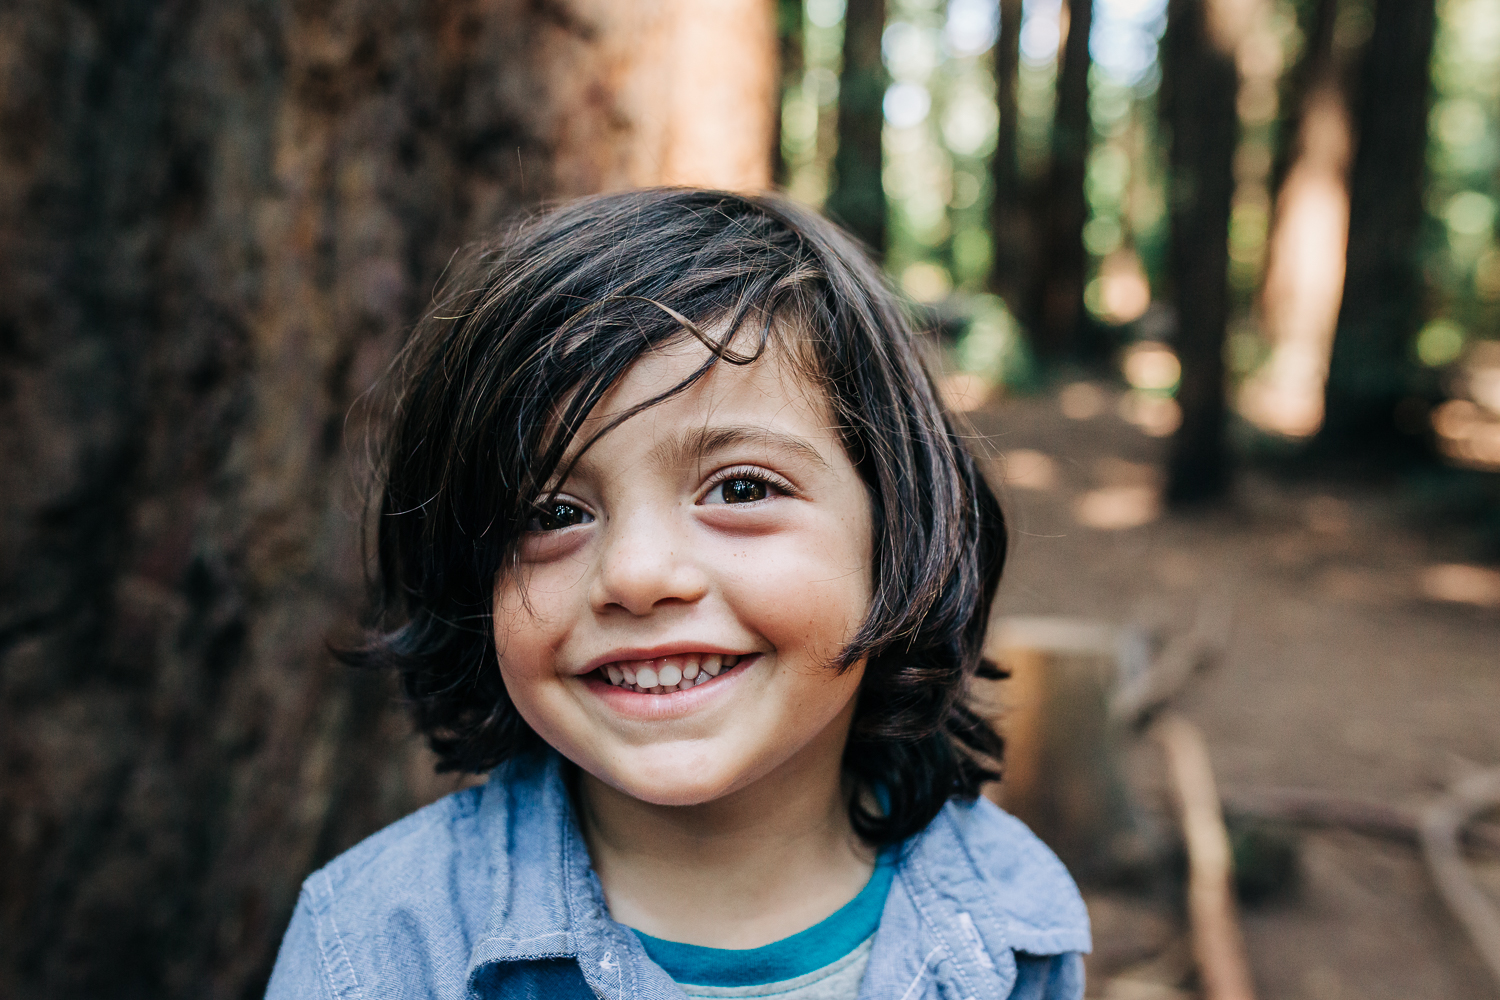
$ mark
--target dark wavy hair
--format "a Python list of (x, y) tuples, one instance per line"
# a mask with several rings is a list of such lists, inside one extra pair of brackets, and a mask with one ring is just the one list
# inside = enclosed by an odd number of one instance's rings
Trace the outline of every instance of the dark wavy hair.
[[(495, 580), (514, 566), (524, 525), (560, 475), (564, 454), (584, 418), (640, 356), (669, 340), (695, 335), (712, 349), (704, 365), (678, 386), (620, 416), (599, 434), (694, 383), (716, 364), (751, 364), (788, 328), (796, 331), (788, 352), (828, 398), (850, 457), (867, 487), (873, 515), (873, 602), (864, 621), (831, 670), (868, 660), (843, 761), (853, 828), (873, 844), (896, 843), (925, 827), (951, 796), (974, 797), (984, 782), (998, 776), (1001, 740), (968, 703), (969, 680), (995, 671), (982, 660), (983, 636), (1007, 548), (1002, 509), (939, 400), (907, 316), (859, 245), (825, 219), (782, 198), (690, 189), (655, 189), (587, 198), (551, 209), (519, 225), (506, 239), (468, 255), (391, 369), (389, 415), (380, 449), (372, 627), (363, 646), (340, 654), (350, 663), (394, 669), (442, 770), (480, 773), (542, 743), (510, 702), (497, 665), (490, 615)], [(735, 353), (727, 345), (745, 332), (755, 351)]]

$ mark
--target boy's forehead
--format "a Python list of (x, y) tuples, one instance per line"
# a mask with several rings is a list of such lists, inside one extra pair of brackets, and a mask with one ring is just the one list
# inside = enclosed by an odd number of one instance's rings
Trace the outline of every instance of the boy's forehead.
[[(731, 446), (760, 444), (827, 464), (826, 448), (841, 447), (829, 399), (811, 380), (780, 337), (772, 337), (761, 357), (745, 365), (719, 359), (697, 383), (614, 426), (578, 460), (579, 471), (589, 464), (597, 448), (639, 450), (654, 462), (688, 464), (700, 456)], [(709, 349), (687, 333), (641, 355), (586, 418), (569, 448), (566, 460), (627, 411), (679, 386), (710, 358)], [(741, 331), (728, 347), (749, 352), (754, 346)]]

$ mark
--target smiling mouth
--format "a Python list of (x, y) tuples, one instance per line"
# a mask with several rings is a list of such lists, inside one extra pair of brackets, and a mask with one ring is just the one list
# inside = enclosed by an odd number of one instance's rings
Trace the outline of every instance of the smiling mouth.
[(706, 683), (726, 673), (748, 659), (749, 655), (680, 654), (654, 659), (619, 661), (599, 668), (592, 673), (612, 686), (639, 693), (664, 694), (687, 690)]

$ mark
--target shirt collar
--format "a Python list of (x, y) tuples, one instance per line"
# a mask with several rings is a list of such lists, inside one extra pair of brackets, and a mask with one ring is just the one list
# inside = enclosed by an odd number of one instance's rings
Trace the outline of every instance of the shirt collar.
[(487, 962), (561, 957), (575, 955), (572, 910), (576, 907), (568, 874), (577, 864), (578, 838), (571, 835), (572, 810), (555, 754), (514, 759), (497, 769), (483, 788), (479, 808), (479, 826), (488, 845), (492, 903), (483, 934), (471, 953), (470, 972)]
[[(1039, 955), (1090, 950), (1088, 919), (1076, 888), (1059, 862), (1017, 822), (983, 800), (973, 803), (949, 803), (929, 827), (904, 845), (871, 960), (872, 969), (891, 960), (909, 969), (913, 958), (925, 966), (941, 955), (931, 974), (1008, 990), (1016, 974), (1014, 950)], [(493, 963), (576, 957), (589, 985), (604, 997), (681, 996), (668, 977), (647, 958), (636, 937), (610, 917), (578, 825), (558, 754), (550, 752), (515, 759), (498, 768), (482, 791), (478, 823), (489, 848), (489, 873), (493, 897), (483, 933), (470, 952), (469, 983), (481, 968)]]
[(926, 830), (915, 839), (911, 869), (927, 881), (936, 895), (971, 914), (977, 922), (982, 913), (999, 931), (992, 944), (1034, 955), (1051, 955), (1092, 950), (1087, 910), (1072, 877), (1053, 853), (1022, 824), (982, 797), (972, 802), (950, 801)]
[[(1009, 996), (1018, 976), (1016, 952), (1043, 957), (1091, 950), (1087, 911), (1071, 878), (1056, 857), (1019, 822), (982, 798), (974, 802), (950, 801), (927, 828), (907, 842), (866, 975), (866, 983), (901, 984), (906, 996)], [(934, 991), (920, 984), (925, 980), (946, 982), (946, 988)], [(878, 995), (862, 989), (861, 997)]]
[(482, 791), (479, 826), (489, 846), (492, 901), (483, 934), (471, 950), (467, 976), (472, 987), (480, 970), (491, 964), (555, 958), (576, 958), (588, 984), (602, 997), (681, 996), (666, 974), (647, 959), (636, 936), (611, 919), (575, 815), (559, 754), (548, 752), (515, 759), (498, 768)]

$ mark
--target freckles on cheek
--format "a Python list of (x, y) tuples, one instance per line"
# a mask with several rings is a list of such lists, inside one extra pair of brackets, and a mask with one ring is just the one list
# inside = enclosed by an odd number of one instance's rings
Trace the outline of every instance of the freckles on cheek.
[(492, 627), (496, 652), (502, 674), (514, 676), (526, 672), (544, 658), (549, 636), (553, 631), (542, 608), (534, 600), (529, 607), (515, 587), (497, 588), (492, 607)]

